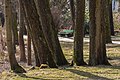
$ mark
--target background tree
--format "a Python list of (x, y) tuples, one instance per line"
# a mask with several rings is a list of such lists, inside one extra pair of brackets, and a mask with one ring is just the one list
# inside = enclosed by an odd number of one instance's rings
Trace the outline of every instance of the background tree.
[[(32, 65), (31, 54), (31, 40), (30, 33), (31, 32), (27, 31), (27, 48), (28, 60), (27, 61), (28, 65)], [(27, 30), (28, 30), (28, 29), (27, 28)]]
[(71, 30), (73, 28), (74, 30), (75, 22), (75, 5), (74, 0), (69, 0), (70, 2), (70, 6), (72, 19), (72, 25)]
[(109, 0), (109, 12), (110, 24), (111, 35), (115, 36), (113, 35), (115, 35), (114, 30), (114, 25), (113, 18), (112, 5), (112, 0)]
[(23, 27), (25, 27), (24, 18), (24, 16), (22, 4), (20, 0), (19, 1), (19, 39), (20, 53), (20, 61), (26, 62), (27, 61), (25, 53), (25, 46), (24, 42), (23, 33), (24, 32)]

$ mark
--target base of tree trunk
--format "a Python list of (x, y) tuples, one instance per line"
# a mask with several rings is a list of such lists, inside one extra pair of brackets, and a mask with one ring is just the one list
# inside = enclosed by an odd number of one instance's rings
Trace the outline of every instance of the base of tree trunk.
[(40, 69), (48, 68), (50, 67), (46, 64), (41, 64)]
[(20, 66), (18, 65), (13, 67), (15, 68), (11, 70), (13, 70), (13, 72), (18, 73), (26, 73), (26, 71)]
[(74, 61), (72, 60), (70, 64), (70, 66), (73, 66), (74, 65)]
[(83, 66), (88, 64), (84, 62), (84, 61), (82, 62), (81, 62), (75, 65), (79, 66)]

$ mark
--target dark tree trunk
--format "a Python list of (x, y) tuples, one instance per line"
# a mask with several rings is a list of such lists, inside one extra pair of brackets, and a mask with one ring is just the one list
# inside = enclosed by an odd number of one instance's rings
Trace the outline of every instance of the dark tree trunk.
[(77, 66), (83, 65), (87, 65), (86, 64), (83, 59), (83, 35), (84, 37), (83, 30), (84, 21), (85, 13), (85, 0), (76, 0), (76, 24), (74, 34), (75, 34), (74, 41), (74, 62), (75, 62)]
[(11, 0), (5, 0), (5, 18), (6, 22), (5, 20), (6, 27), (6, 31), (7, 41), (7, 45), (9, 56), (10, 63), (11, 69), (12, 70), (17, 73), (22, 73), (27, 72), (20, 66), (19, 65), (17, 62), (14, 51), (14, 47), (12, 41), (12, 35), (13, 37), (12, 32), (12, 11)]
[(70, 0), (70, 6), (72, 19), (72, 25), (71, 29), (74, 29), (75, 23), (75, 9), (74, 0)]
[(25, 53), (25, 47), (23, 35), (23, 27), (25, 27), (24, 18), (23, 10), (21, 2), (19, 0), (19, 13), (20, 11), (19, 16), (19, 25), (20, 23), (19, 28), (19, 40), (20, 54), (20, 61), (25, 62), (27, 61)]
[(89, 30), (90, 28), (89, 32), (90, 30), (90, 44), (89, 48), (90, 46), (89, 52), (90, 50), (89, 59), (89, 65), (92, 66), (96, 65), (97, 64), (96, 61), (95, 46), (95, 41), (96, 31), (96, 27), (95, 18), (96, 20), (95, 16), (96, 2), (96, 0), (89, 0), (89, 12), (90, 22), (89, 26), (90, 26)]
[(12, 26), (13, 32), (14, 41), (15, 45), (16, 45), (20, 44), (18, 42), (18, 32), (17, 28), (18, 24), (17, 21), (17, 17), (16, 6), (13, 5), (15, 5), (13, 0), (12, 5), (13, 12), (12, 10), (13, 17), (12, 22), (13, 28)]
[(37, 52), (34, 42), (32, 40), (33, 46), (33, 48), (35, 56), (35, 62), (37, 67), (40, 67), (41, 63), (40, 64), (39, 54), (38, 56)]
[(27, 29), (27, 37), (28, 35), (27, 40), (27, 48), (28, 58), (28, 62), (27, 60), (28, 65), (32, 65), (31, 58), (31, 40), (30, 33)]
[(64, 65), (68, 64), (68, 63), (62, 51), (58, 38), (57, 33), (55, 29), (55, 25), (53, 19), (49, 6), (49, 1), (47, 0), (42, 1), (44, 0), (35, 0), (36, 2), (36, 3), (40, 17), (40, 20), (42, 25), (43, 33), (44, 33), (47, 44), (50, 50), (55, 56), (54, 57), (56, 61), (57, 65)]
[(41, 26), (41, 24), (39, 20), (39, 15), (37, 14), (37, 10), (35, 6), (34, 0), (26, 0), (28, 1), (24, 0), (23, 0), (23, 4), (26, 12), (26, 17), (28, 21), (28, 22), (30, 25), (31, 26), (27, 28), (30, 29), (32, 38), (33, 40), (33, 42), (35, 46), (36, 52), (37, 50), (38, 57), (40, 61), (40, 64), (47, 64), (47, 55), (49, 52), (48, 51), (48, 47), (47, 47), (45, 39), (43, 33)]
[(106, 0), (105, 3), (106, 3), (104, 7), (105, 12), (104, 10), (105, 23), (105, 38), (106, 36), (105, 40), (106, 38), (106, 43), (112, 43), (111, 37), (110, 24), (110, 20), (109, 16), (110, 18), (109, 13), (109, 0)]
[(114, 36), (115, 35), (114, 30), (114, 26), (113, 19), (112, 6), (112, 0), (109, 0), (109, 4), (110, 2), (109, 7), (109, 12), (110, 24), (111, 35)]
[(106, 47), (105, 42), (106, 44), (105, 39), (105, 21), (104, 12), (105, 0), (97, 0), (96, 3), (97, 7), (96, 5), (96, 16), (95, 14), (96, 18), (96, 29), (95, 44), (95, 48), (96, 46), (95, 51), (97, 60), (95, 61), (97, 61), (97, 65), (109, 65), (109, 63), (107, 59), (106, 52)]

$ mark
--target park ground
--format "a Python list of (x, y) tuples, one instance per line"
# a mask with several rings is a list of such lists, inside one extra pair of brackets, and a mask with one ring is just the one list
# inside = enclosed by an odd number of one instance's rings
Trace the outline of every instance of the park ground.
[[(114, 36), (112, 37), (113, 43), (111, 44), (107, 44), (107, 54), (109, 61), (110, 62), (112, 66), (107, 66), (101, 65), (92, 67), (90, 66), (75, 66), (71, 67), (67, 65), (65, 66), (60, 67), (57, 69), (49, 69), (51, 68), (44, 69), (40, 69), (37, 67), (34, 68), (36, 69), (32, 69), (31, 70), (32, 66), (28, 66), (24, 63), (19, 62), (19, 50), (18, 50), (16, 55), (19, 63), (20, 64), (24, 67), (27, 72), (28, 73), (21, 74), (17, 74), (10, 71), (9, 67), (9, 63), (7, 53), (0, 55), (0, 80), (120, 80), (120, 43), (120, 36)], [(60, 39), (62, 48), (65, 55), (65, 56), (69, 62), (71, 62), (73, 53), (73, 38), (58, 38)], [(88, 63), (89, 54), (89, 40), (87, 36), (84, 39), (84, 57), (86, 62)], [(34, 59), (33, 60), (34, 62)]]

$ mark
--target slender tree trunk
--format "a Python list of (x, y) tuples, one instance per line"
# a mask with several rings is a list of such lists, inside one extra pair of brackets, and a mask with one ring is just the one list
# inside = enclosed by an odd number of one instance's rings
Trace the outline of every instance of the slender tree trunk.
[(74, 0), (70, 0), (70, 6), (72, 19), (72, 28), (70, 29), (74, 29), (75, 23), (75, 9)]
[(14, 49), (12, 41), (12, 35), (13, 37), (12, 32), (12, 11), (11, 0), (5, 0), (5, 15), (6, 17), (5, 18), (6, 22), (5, 20), (6, 27), (6, 31), (7, 41), (7, 45), (9, 56), (10, 63), (11, 69), (12, 70), (17, 73), (21, 73), (26, 72), (20, 65), (19, 67), (19, 63), (18, 65), (16, 58), (15, 57)]
[(27, 40), (27, 47), (28, 59), (28, 63), (27, 61), (28, 65), (32, 65), (31, 56), (31, 39), (29, 31), (27, 29), (27, 37), (28, 35)]
[(86, 64), (83, 59), (83, 35), (84, 37), (83, 28), (84, 23), (85, 11), (85, 0), (81, 0), (80, 2), (80, 0), (76, 0), (76, 23), (75, 30), (74, 35), (75, 33), (74, 42), (74, 63), (75, 61), (76, 65), (80, 66), (81, 65), (86, 65)]
[(96, 19), (95, 14), (96, 4), (96, 0), (89, 0), (89, 13), (90, 19), (90, 23), (89, 28), (90, 26), (89, 30), (90, 28), (89, 32), (90, 30), (90, 43), (89, 48), (90, 46), (89, 52), (90, 50), (89, 59), (89, 65), (92, 66), (96, 65), (96, 63), (97, 65), (96, 60), (95, 47), (96, 49), (95, 45), (95, 41), (96, 31), (96, 22), (95, 24), (96, 20), (95, 22)]
[(13, 19), (12, 18), (13, 23), (12, 21), (13, 27), (13, 34), (15, 46), (17, 44), (18, 45), (19, 44), (18, 41), (18, 34), (17, 25), (18, 27), (17, 18), (17, 13), (15, 7), (17, 7), (13, 5), (15, 5), (14, 2), (14, 0), (12, 3), (12, 7), (13, 11), (12, 9)]
[(37, 67), (40, 67), (41, 63), (40, 64), (39, 54), (38, 56), (37, 52), (34, 42), (32, 40), (33, 46), (33, 48), (35, 56), (35, 62)]
[(114, 26), (113, 19), (112, 6), (112, 0), (109, 0), (109, 12), (110, 24), (111, 35), (114, 36), (115, 35), (114, 30)]
[(40, 17), (40, 19), (42, 26), (43, 33), (44, 33), (47, 44), (50, 50), (55, 56), (54, 57), (56, 61), (57, 65), (64, 65), (68, 64), (68, 63), (62, 51), (58, 38), (57, 33), (55, 29), (55, 25), (53, 19), (49, 6), (49, 1), (47, 0), (42, 1), (44, 0), (35, 0), (36, 2), (36, 3)]
[(20, 53), (20, 61), (26, 62), (27, 61), (25, 53), (25, 47), (23, 35), (23, 27), (25, 26), (24, 19), (23, 9), (21, 5), (22, 5), (20, 1), (19, 2), (19, 13), (20, 11), (19, 16), (19, 21), (20, 25), (19, 28), (20, 26), (19, 31), (19, 39)]
[(109, 0), (106, 0), (106, 3), (104, 7), (105, 12), (104, 10), (105, 14), (104, 12), (105, 18), (105, 30), (106, 30), (105, 32), (106, 36), (105, 34), (106, 38), (106, 43), (112, 43), (111, 36), (110, 26), (110, 22), (109, 19), (110, 21), (109, 14)]

